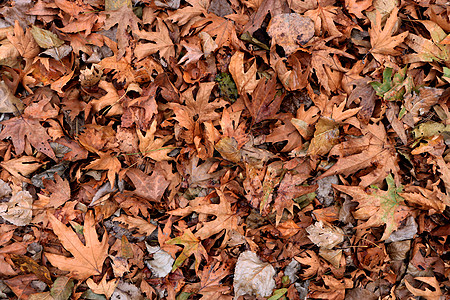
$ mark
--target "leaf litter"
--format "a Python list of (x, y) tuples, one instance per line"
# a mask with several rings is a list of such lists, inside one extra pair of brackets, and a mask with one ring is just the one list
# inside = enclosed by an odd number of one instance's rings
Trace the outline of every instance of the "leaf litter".
[(128, 0), (83, 1), (8, 1), (0, 10), (0, 299), (243, 299), (247, 297), (275, 299), (349, 299), (364, 297), (372, 299), (410, 298), (441, 299), (448, 294), (450, 177), (449, 47), (450, 39), (449, 12), (444, 2), (355, 1), (209, 0), (132, 1)]

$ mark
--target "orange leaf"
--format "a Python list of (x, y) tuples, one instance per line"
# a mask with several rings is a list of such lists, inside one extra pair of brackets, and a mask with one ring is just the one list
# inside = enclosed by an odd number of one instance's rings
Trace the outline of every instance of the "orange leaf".
[(100, 243), (95, 229), (94, 217), (91, 210), (86, 215), (83, 231), (85, 241), (85, 245), (81, 242), (76, 233), (62, 223), (53, 215), (49, 213), (49, 219), (54, 232), (58, 237), (62, 244), (73, 256), (72, 258), (50, 253), (44, 253), (51, 264), (64, 271), (69, 271), (71, 276), (82, 281), (92, 275), (100, 275), (102, 271), (103, 263), (108, 255), (108, 234), (105, 232)]

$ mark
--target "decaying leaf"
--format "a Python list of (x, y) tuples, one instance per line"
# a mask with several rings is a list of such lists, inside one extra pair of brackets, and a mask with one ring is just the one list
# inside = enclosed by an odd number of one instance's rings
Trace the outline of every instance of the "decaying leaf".
[(273, 290), (275, 287), (275, 281), (273, 277), (275, 274), (275, 270), (271, 264), (262, 262), (254, 252), (248, 251), (241, 253), (236, 264), (233, 286), (234, 286), (235, 300), (240, 296), (247, 295), (259, 297), (267, 297), (271, 295)]
[(328, 249), (332, 249), (337, 245), (343, 242), (344, 238), (344, 233), (340, 228), (325, 226), (322, 221), (320, 221), (306, 228), (306, 230), (308, 233), (308, 237), (313, 243), (322, 248)]
[(272, 18), (268, 27), (268, 34), (273, 38), (273, 42), (281, 46), (284, 50), (287, 56), (293, 53), (300, 47), (308, 42), (314, 35), (314, 23), (310, 18), (302, 16), (296, 13), (292, 13), (288, 14), (280, 14)]
[(32, 209), (33, 199), (31, 195), (28, 191), (19, 191), (10, 198), (8, 202), (0, 203), (0, 216), (4, 219), (13, 224), (19, 226), (26, 226), (31, 222), (32, 218)]

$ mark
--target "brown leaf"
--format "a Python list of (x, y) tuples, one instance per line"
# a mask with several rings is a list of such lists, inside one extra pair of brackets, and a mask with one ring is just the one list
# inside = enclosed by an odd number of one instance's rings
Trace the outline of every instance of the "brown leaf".
[(299, 47), (307, 43), (314, 35), (314, 22), (308, 17), (304, 17), (296, 13), (291, 13), (289, 14), (280, 14), (272, 17), (267, 29), (267, 33), (272, 37), (272, 43), (279, 45), (284, 49), (286, 56), (288, 56), (295, 52)]
[(237, 51), (231, 58), (229, 65), (229, 70), (236, 84), (239, 94), (244, 95), (247, 93), (252, 93), (255, 89), (258, 84), (259, 80), (256, 79), (257, 66), (255, 60), (245, 73), (244, 66), (244, 53)]
[(376, 9), (376, 23), (368, 30), (370, 37), (371, 46), (370, 53), (375, 54), (374, 56), (379, 62), (381, 55), (399, 55), (400, 51), (393, 49), (402, 43), (408, 35), (408, 31), (402, 33), (396, 36), (391, 36), (394, 32), (395, 25), (397, 21), (398, 8), (394, 7), (383, 29), (382, 28), (382, 21), (380, 12)]
[(116, 173), (117, 175), (121, 169), (121, 164), (117, 157), (113, 156), (112, 156), (110, 152), (105, 153), (103, 152), (97, 152), (100, 157), (100, 158), (93, 161), (87, 166), (83, 169), (103, 170), (107, 170), (107, 176), (111, 187), (115, 186)]
[(160, 201), (163, 194), (170, 182), (161, 174), (154, 170), (150, 177), (146, 174), (140, 170), (135, 168), (131, 168), (127, 170), (126, 174), (130, 179), (133, 183), (136, 188), (134, 192), (137, 196), (155, 201)]
[(8, 137), (11, 137), (14, 146), (17, 154), (19, 155), (23, 153), (25, 149), (25, 137), (27, 141), (39, 151), (43, 153), (56, 161), (56, 157), (48, 141), (51, 139), (46, 130), (37, 120), (27, 117), (22, 116), (20, 117), (15, 117), (1, 123), (6, 127), (0, 132), (0, 139), (4, 139)]
[(112, 27), (117, 24), (118, 26), (116, 36), (117, 37), (119, 50), (118, 55), (118, 59), (123, 57), (128, 46), (130, 38), (128, 32), (129, 27), (134, 34), (139, 33), (138, 23), (140, 23), (140, 19), (134, 14), (133, 10), (126, 5), (123, 5), (120, 9), (113, 11), (108, 11), (109, 17), (106, 19), (104, 28), (108, 31)]
[(276, 90), (276, 86), (277, 82), (275, 76), (268, 80), (260, 80), (258, 84), (252, 93), (250, 100), (246, 93), (243, 95), (245, 104), (250, 113), (253, 118), (253, 123), (258, 123), (264, 120), (273, 118), (279, 110), (282, 101), (284, 97), (281, 93)]
[(19, 52), (22, 57), (26, 58), (31, 59), (35, 57), (40, 53), (40, 49), (38, 45), (34, 39), (29, 28), (27, 28), (25, 34), (20, 26), (18, 21), (16, 19), (14, 29), (14, 36), (8, 33), (8, 39), (14, 46)]
[(43, 179), (46, 192), (50, 195), (50, 205), (55, 208), (56, 208), (62, 205), (66, 202), (71, 199), (71, 191), (69, 183), (67, 180), (63, 179), (56, 173), (54, 174), (55, 181), (46, 179)]
[(377, 167), (373, 171), (366, 175), (360, 177), (361, 181), (359, 185), (365, 187), (372, 184), (379, 183), (383, 181), (390, 172), (394, 173), (396, 182), (399, 182), (398, 172), (399, 168), (397, 155), (389, 141), (386, 140), (387, 136), (383, 125), (368, 125), (367, 130), (364, 130), (365, 135), (361, 137), (352, 138), (342, 143), (337, 145), (330, 151), (329, 155), (339, 155), (337, 163), (316, 179), (319, 179), (337, 174), (343, 174), (347, 176), (360, 170), (373, 166)]
[(425, 290), (415, 288), (406, 280), (405, 279), (405, 284), (408, 290), (415, 296), (423, 297), (428, 300), (439, 300), (443, 294), (439, 286), (439, 283), (435, 277), (416, 277), (413, 279), (429, 284), (434, 290), (435, 291), (428, 289), (430, 288), (425, 288)]
[(215, 190), (221, 199), (219, 204), (207, 204), (201, 203), (191, 206), (170, 211), (170, 215), (186, 216), (194, 212), (209, 215), (215, 215), (217, 218), (209, 222), (204, 222), (199, 230), (195, 233), (195, 237), (203, 240), (215, 234), (217, 234), (225, 230), (225, 234), (223, 244), (224, 244), (228, 241), (230, 237), (229, 235), (231, 230), (242, 231), (242, 227), (238, 225), (240, 217), (236, 215), (235, 210), (231, 206), (224, 194), (220, 190)]
[(351, 186), (333, 185), (334, 188), (353, 197), (353, 200), (360, 203), (353, 214), (356, 219), (367, 220), (367, 222), (356, 227), (362, 229), (386, 225), (384, 233), (381, 239), (382, 241), (387, 239), (393, 231), (397, 230), (399, 224), (409, 216), (410, 212), (410, 208), (404, 205), (403, 198), (399, 195), (400, 189), (396, 187), (393, 179), (391, 175), (385, 178), (389, 186), (387, 191), (372, 188), (368, 188), (366, 192), (361, 186)]
[(114, 292), (119, 282), (118, 283), (119, 278), (113, 279), (109, 281), (106, 280), (107, 274), (105, 274), (100, 282), (97, 284), (90, 278), (85, 282), (88, 286), (94, 293), (104, 295), (108, 298), (110, 298)]
[(169, 245), (174, 245), (176, 244), (184, 246), (182, 253), (178, 256), (173, 265), (172, 271), (176, 270), (176, 269), (182, 265), (184, 261), (192, 255), (194, 255), (195, 259), (195, 271), (198, 272), (199, 267), (201, 260), (202, 262), (202, 257), (206, 259), (208, 258), (208, 254), (203, 246), (200, 241), (189, 229), (185, 229), (183, 235), (164, 242)]
[(158, 28), (159, 32), (152, 32), (140, 31), (138, 36), (142, 39), (148, 40), (153, 43), (141, 43), (137, 45), (135, 49), (135, 54), (139, 61), (149, 55), (157, 53), (159, 50), (159, 55), (167, 61), (168, 63), (171, 57), (175, 56), (175, 47), (170, 37), (169, 32), (166, 25), (162, 19), (158, 18), (157, 20)]
[(108, 234), (105, 232), (100, 243), (95, 229), (94, 217), (91, 210), (86, 215), (83, 231), (85, 240), (85, 245), (81, 242), (76, 233), (62, 223), (53, 215), (49, 213), (49, 219), (54, 232), (58, 237), (65, 249), (69, 251), (73, 256), (71, 258), (51, 253), (44, 253), (51, 264), (64, 271), (69, 271), (71, 276), (80, 280), (84, 280), (93, 275), (101, 275), (104, 260), (108, 257)]

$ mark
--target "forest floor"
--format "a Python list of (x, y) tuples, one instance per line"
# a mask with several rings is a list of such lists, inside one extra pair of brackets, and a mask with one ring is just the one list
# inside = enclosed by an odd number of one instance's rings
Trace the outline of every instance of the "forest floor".
[(409, 299), (446, 300), (450, 292), (450, 148), (450, 21), (450, 10), (446, 1), (406, 0), (146, 0), (134, 2), (127, 0), (8, 0), (0, 8), (0, 299), (180, 299)]

